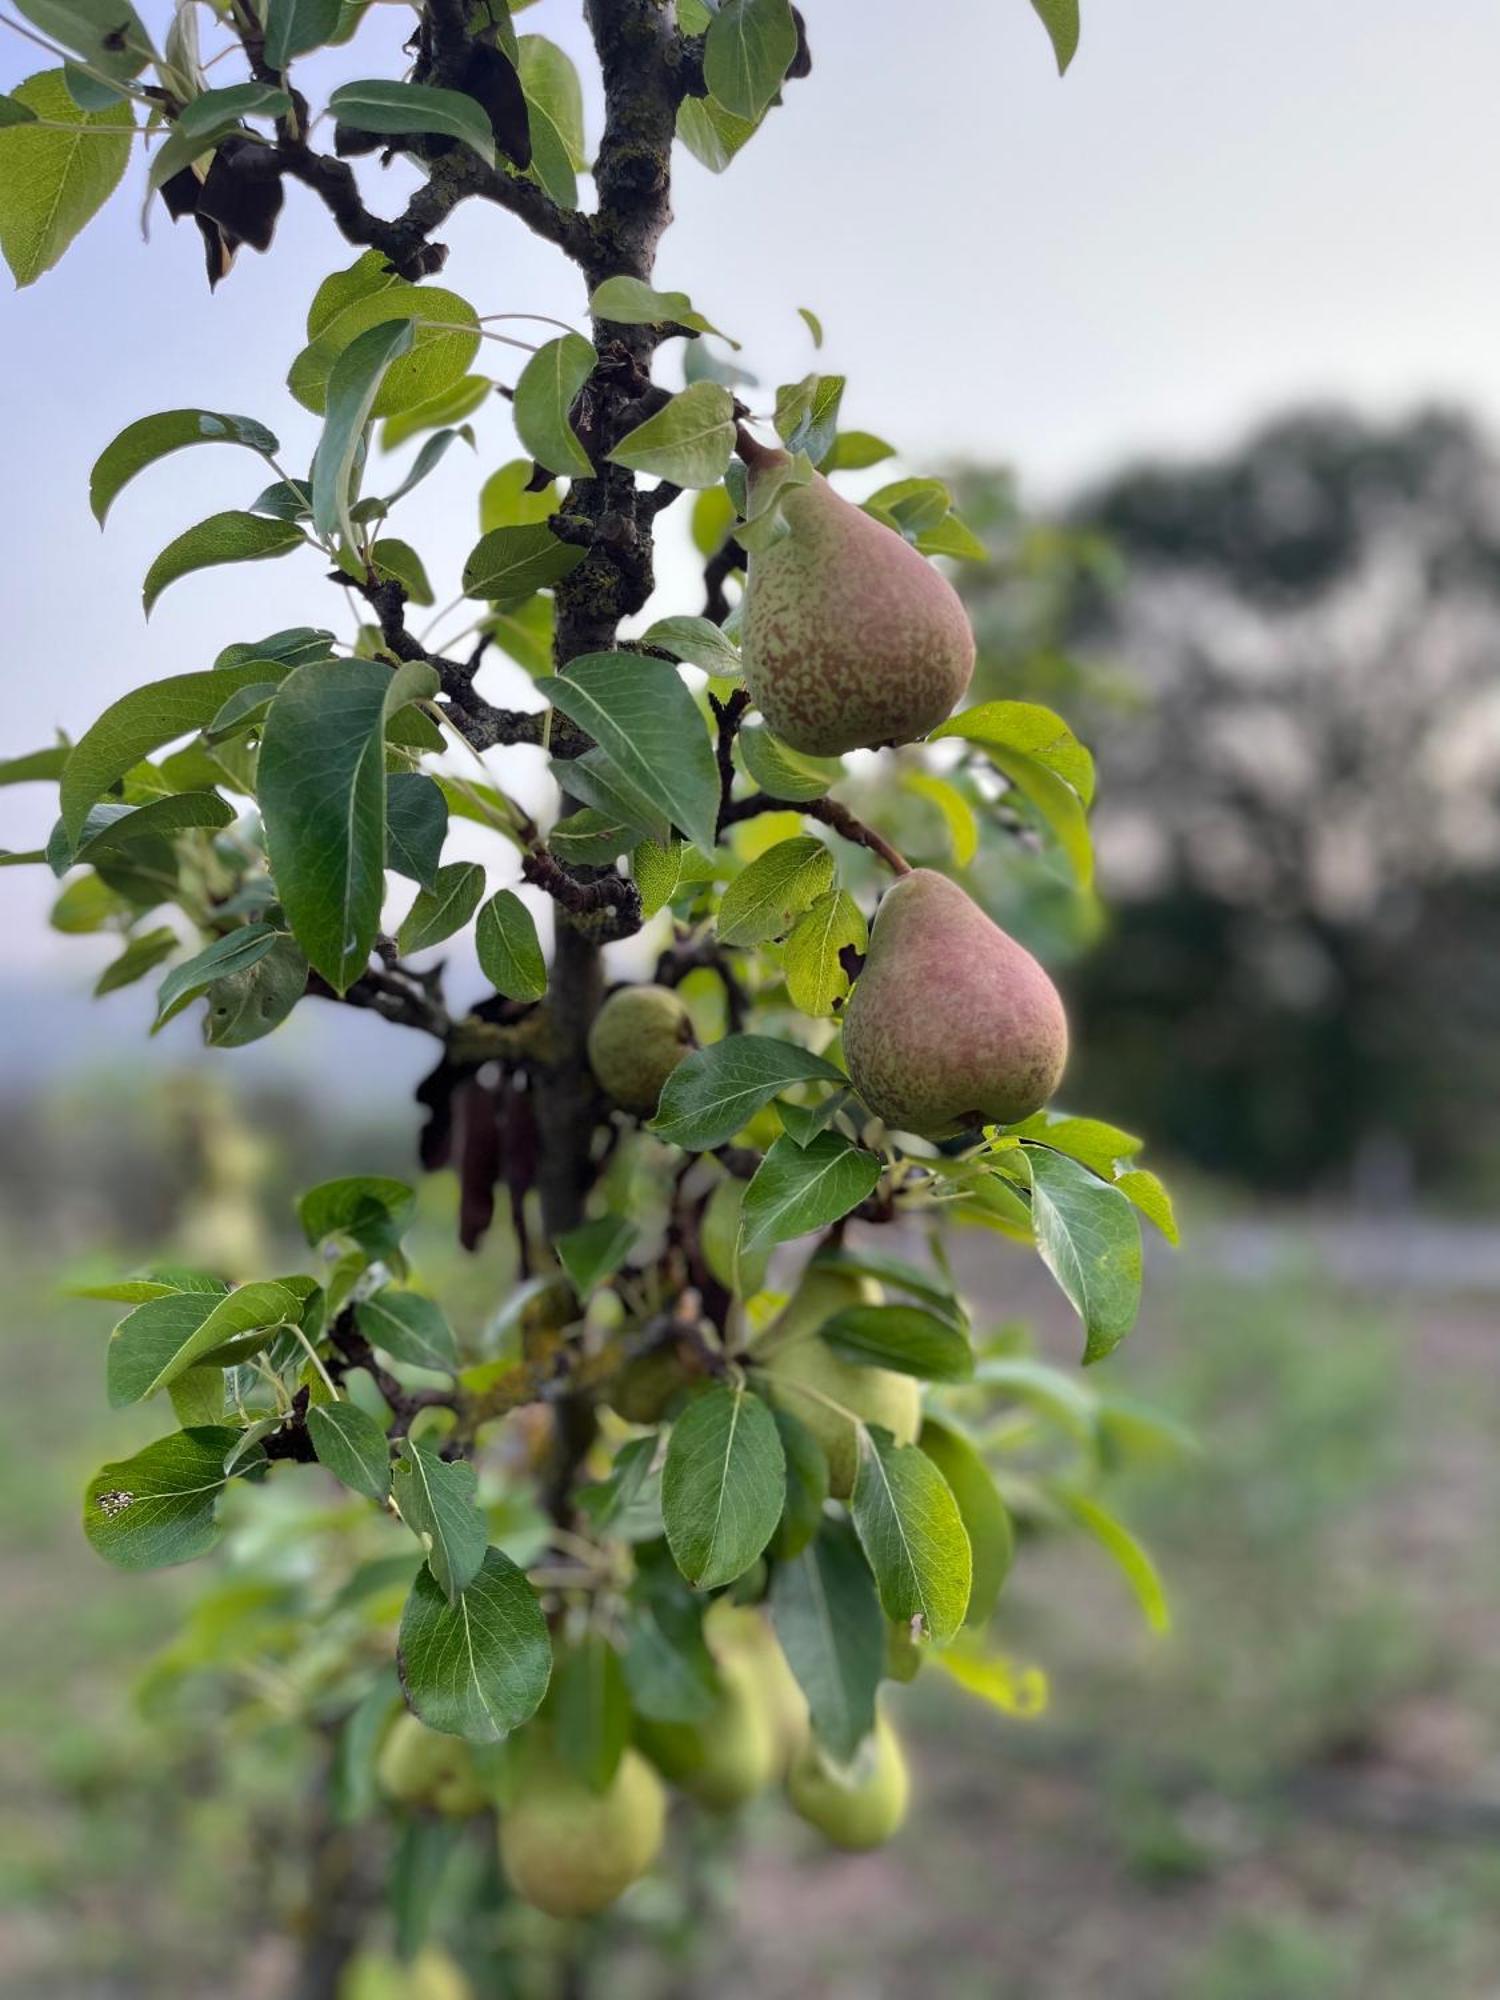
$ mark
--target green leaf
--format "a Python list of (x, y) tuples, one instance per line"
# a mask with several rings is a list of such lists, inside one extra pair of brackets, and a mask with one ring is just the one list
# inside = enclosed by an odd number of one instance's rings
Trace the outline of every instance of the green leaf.
[(796, 1044), (764, 1036), (734, 1035), (688, 1056), (669, 1076), (656, 1114), (648, 1126), (663, 1141), (689, 1151), (706, 1152), (730, 1140), (762, 1106), (792, 1084), (807, 1081), (829, 1081), (842, 1085), (847, 1079), (829, 1063)]
[(247, 970), (271, 950), (280, 934), (270, 923), (253, 923), (230, 932), (172, 969), (158, 991), (154, 1033), (218, 980)]
[(134, 983), (150, 972), (179, 947), (180, 941), (176, 933), (168, 927), (162, 927), (131, 939), (123, 951), (100, 975), (93, 989), (96, 998)]
[(389, 1445), (384, 1431), (372, 1416), (345, 1399), (333, 1403), (312, 1405), (306, 1413), (307, 1430), (320, 1463), (344, 1485), (382, 1505), (390, 1494), (392, 1481)]
[(717, 928), (720, 942), (729, 946), (759, 943), (784, 934), (799, 915), (828, 890), (835, 877), (835, 859), (825, 843), (813, 836), (801, 835), (778, 842), (755, 859), (726, 888), (718, 911)]
[(639, 1235), (637, 1227), (622, 1215), (607, 1215), (580, 1225), (556, 1239), (553, 1247), (579, 1299), (584, 1300), (603, 1281), (614, 1274), (626, 1260)]
[[(827, 1457), (819, 1441), (806, 1424), (789, 1411), (773, 1404), (772, 1409), (786, 1462), (786, 1493), (782, 1514), (769, 1550), (777, 1562), (788, 1561), (800, 1554), (818, 1532), (829, 1495), (830, 1474)], [(739, 1185), (725, 1182), (721, 1186)]]
[(680, 878), (683, 849), (681, 843), (669, 840), (665, 845), (645, 839), (632, 852), (631, 873), (641, 897), (643, 918), (649, 920), (664, 907), (676, 890)]
[(711, 172), (722, 173), (758, 129), (758, 122), (737, 118), (711, 98), (689, 98), (679, 105), (676, 121), (676, 134), (692, 154)]
[(152, 152), (147, 179), (148, 188), (154, 191), (190, 167), (226, 137), (244, 130), (242, 121), (249, 117), (280, 118), (292, 109), (292, 100), (286, 91), (274, 85), (250, 82), (205, 91), (189, 101), (178, 115), (165, 142)]
[(457, 862), (441, 867), (432, 890), (422, 888), (398, 932), (398, 948), (404, 957), (428, 949), (466, 926), (484, 896), (485, 880), (484, 868), (475, 862)]
[(277, 936), (270, 949), (252, 965), (219, 977), (209, 986), (203, 1026), (206, 1045), (218, 1048), (246, 1047), (278, 1028), (307, 990), (308, 963), (303, 953), (290, 937)]
[(662, 1511), (668, 1544), (682, 1574), (696, 1589), (713, 1590), (741, 1575), (764, 1551), (781, 1518), (786, 1492), (785, 1456), (769, 1406), (742, 1385), (720, 1384), (694, 1400), (672, 1427), (662, 1475)]
[(266, 10), (264, 53), (267, 66), (281, 73), (293, 59), (324, 45), (332, 39), (339, 24), (342, 0), (270, 0)]
[(1073, 1519), (1105, 1549), (1124, 1574), (1151, 1629), (1163, 1633), (1170, 1629), (1171, 1617), (1161, 1579), (1149, 1555), (1125, 1526), (1113, 1515), (1086, 1496), (1054, 1486), (1047, 1489)]
[(229, 1477), (223, 1470), (224, 1457), (239, 1439), (239, 1432), (224, 1426), (184, 1430), (151, 1444), (130, 1459), (105, 1465), (88, 1485), (84, 1508), (84, 1532), (97, 1553), (120, 1569), (141, 1570), (180, 1564), (207, 1552), (217, 1538), (216, 1503)]
[(869, 1569), (853, 1534), (844, 1523), (826, 1522), (815, 1540), (794, 1560), (776, 1565), (769, 1597), (772, 1621), (787, 1662), (808, 1700), (812, 1729), (819, 1743), (837, 1760), (847, 1764), (875, 1725), (875, 1701), (885, 1653), (885, 1622)]
[(848, 995), (850, 982), (839, 955), (847, 946), (863, 953), (868, 943), (868, 926), (858, 905), (846, 890), (834, 890), (818, 898), (800, 918), (785, 940), (781, 962), (789, 996), (799, 1010), (815, 1018), (829, 1018)]
[(534, 920), (528, 908), (512, 890), (499, 891), (480, 910), (476, 934), (476, 946), (481, 971), (497, 991), (516, 1001), (531, 1002), (544, 998), (547, 988), (547, 969)]
[(580, 1780), (594, 1792), (605, 1792), (613, 1780), (629, 1742), (631, 1716), (629, 1698), (620, 1656), (612, 1642), (600, 1631), (590, 1630), (559, 1660), (553, 1688), (551, 1710), (555, 1723), (557, 1747), (564, 1761)]
[(587, 807), (555, 823), (547, 843), (558, 860), (581, 865), (607, 865), (623, 852), (630, 851), (642, 834), (632, 819)]
[(699, 381), (686, 388), (624, 437), (608, 455), (611, 462), (690, 488), (712, 488), (722, 479), (733, 454), (736, 431), (733, 395), (729, 389), (712, 381)]
[(39, 750), (7, 759), (0, 759), (0, 788), (28, 782), (51, 782), (60, 778), (72, 753), (71, 746), (64, 741)]
[(585, 550), (560, 540), (542, 523), (498, 527), (481, 537), (464, 564), (462, 585), (465, 596), (513, 606), (571, 573), (584, 558)]
[(895, 455), (895, 448), (882, 438), (864, 431), (853, 430), (838, 433), (830, 451), (817, 468), (826, 474), (837, 471), (866, 469)]
[(483, 405), (494, 392), (494, 383), (487, 377), (475, 374), (463, 376), (425, 402), (404, 409), (397, 415), (386, 418), (382, 426), (380, 440), (383, 451), (390, 452), (425, 430), (435, 430), (441, 426), (456, 425)]
[(416, 1202), (412, 1189), (403, 1182), (379, 1176), (353, 1176), (319, 1184), (299, 1199), (297, 1209), (307, 1242), (315, 1248), (333, 1234), (350, 1236), (373, 1256), (389, 1258), (391, 1252), (398, 1251), (401, 1235), (414, 1218)]
[(11, 95), (0, 94), (0, 130), (12, 126), (34, 123), (37, 118), (37, 112)]
[[(573, 62), (557, 44), (537, 34), (519, 37), (516, 52), (517, 67), (530, 109), (540, 111), (553, 131), (571, 169), (580, 172), (588, 166), (581, 82)], [(567, 206), (576, 206), (576, 191), (568, 197)]]
[(446, 1316), (434, 1301), (419, 1293), (386, 1287), (360, 1303), (355, 1311), (358, 1328), (372, 1344), (400, 1362), (450, 1374), (458, 1367), (456, 1339)]
[(554, 473), (587, 480), (593, 476), (593, 466), (569, 421), (569, 411), (578, 394), (593, 373), (598, 358), (592, 343), (570, 332), (541, 346), (518, 376), (512, 412), (518, 437), (532, 457)]
[(252, 513), (229, 510), (208, 517), (173, 540), (150, 565), (143, 587), (143, 608), (148, 617), (166, 587), (191, 573), (212, 566), (276, 558), (306, 544), (306, 536), (294, 523), (265, 518)]
[(940, 1646), (953, 1637), (964, 1621), (972, 1586), (972, 1554), (955, 1497), (934, 1462), (915, 1446), (898, 1446), (886, 1431), (863, 1429), (860, 1434), (860, 1458), (850, 1505), (854, 1523), (875, 1579), (886, 1617), (903, 1625), (920, 1618), (925, 1634)]
[(1115, 1186), (1175, 1246), (1181, 1241), (1170, 1193), (1157, 1176), (1148, 1170), (1138, 1168), (1116, 1174)]
[(91, 831), (86, 823), (85, 834), (73, 854), (74, 862), (95, 862), (102, 855), (119, 852), (136, 842), (200, 828), (220, 828), (231, 823), (235, 816), (228, 804), (213, 792), (184, 792), (163, 796), (104, 821)]
[(326, 539), (338, 531), (352, 547), (355, 537), (349, 510), (355, 497), (355, 469), (364, 447), (365, 429), (390, 364), (411, 351), (414, 335), (411, 321), (393, 320), (368, 328), (345, 347), (331, 366), (326, 397), (324, 430), (314, 458), (312, 472), (312, 510), (315, 530)]
[(873, 1189), (881, 1173), (881, 1161), (839, 1134), (823, 1131), (802, 1148), (786, 1135), (774, 1141), (747, 1187), (742, 1216), (742, 1248), (744, 1252), (794, 1238), (837, 1220), (859, 1204)]
[(1076, 52), (1080, 35), (1079, 0), (1032, 0), (1032, 5), (1051, 39), (1060, 75), (1065, 73)]
[(430, 777), (420, 772), (399, 772), (387, 777), (387, 867), (430, 889), (434, 887), (449, 823), (448, 804), (439, 785)]
[(397, 137), (414, 134), (436, 134), (466, 143), (488, 166), (495, 166), (494, 134), (481, 106), (465, 93), (421, 84), (370, 79), (343, 84), (331, 93), (327, 106), (338, 122), (360, 131)]
[(815, 758), (790, 750), (761, 725), (741, 729), (737, 742), (746, 771), (759, 787), (771, 797), (801, 802), (824, 796), (832, 785), (846, 774), (840, 760)]
[[(538, 63), (535, 52), (539, 44), (567, 63), (561, 51), (539, 37), (524, 37), (518, 43), (517, 64), (526, 106), (532, 155), (526, 176), (542, 188), (558, 207), (566, 211), (577, 209), (578, 193), (574, 147), (557, 122), (557, 115), (570, 119), (575, 106), (561, 102), (556, 91), (559, 78), (545, 62)], [(576, 136), (581, 140), (581, 91), (576, 105)], [(572, 88), (578, 89), (575, 72)]]
[(1004, 771), (1003, 758), (1015, 752), (1055, 774), (1075, 791), (1085, 806), (1093, 802), (1095, 775), (1093, 756), (1076, 738), (1061, 717), (1042, 705), (998, 700), (955, 715), (931, 733), (931, 742), (955, 736), (984, 748)]
[(363, 972), (380, 925), (386, 848), (385, 734), (389, 718), (406, 702), (436, 691), (437, 676), (424, 664), (408, 664), (393, 672), (381, 662), (356, 658), (297, 668), (282, 686), (266, 718), (258, 766), (258, 790), (273, 874), (291, 927), (311, 963), (340, 994)]
[(264, 683), (275, 671), (260, 662), (177, 676), (136, 688), (107, 709), (68, 755), (60, 784), (59, 807), (69, 840), (77, 843), (95, 801), (153, 750), (213, 721), (228, 696), (240, 688)]
[(480, 1742), (497, 1742), (534, 1715), (545, 1694), (551, 1670), (551, 1643), (538, 1599), (521, 1570), (498, 1549), (490, 1548), (476, 1577), (452, 1604), (425, 1566), (416, 1578), (401, 1621), (398, 1658), (403, 1686), (411, 1707), (429, 1727)]
[(924, 1418), (918, 1446), (934, 1462), (955, 1497), (971, 1547), (973, 1580), (966, 1621), (970, 1626), (983, 1626), (992, 1614), (1011, 1565), (1014, 1551), (1014, 1534), (1010, 1517), (990, 1472), (976, 1448), (957, 1429), (928, 1415)]
[[(30, 284), (53, 266), (118, 186), (129, 161), (134, 115), (129, 99), (93, 112), (81, 112), (68, 93), (61, 70), (44, 71), (17, 85), (7, 102), (19, 107), (23, 116), (0, 125), (0, 248), (19, 288)], [(85, 130), (56, 130), (56, 123)]]
[(718, 1671), (702, 1634), (702, 1608), (681, 1585), (672, 1592), (653, 1576), (634, 1593), (635, 1600), (628, 1628), (623, 1670), (636, 1711), (654, 1721), (700, 1723), (713, 1716), (719, 1695)]
[(538, 492), (528, 490), (533, 471), (531, 459), (523, 458), (507, 462), (486, 480), (480, 494), (479, 511), (481, 533), (487, 534), (500, 527), (532, 526), (545, 523), (559, 507), (559, 493), (555, 480)]
[(900, 774), (903, 788), (930, 803), (941, 817), (955, 866), (960, 869), (968, 867), (978, 850), (980, 828), (975, 812), (961, 792), (948, 780), (928, 771), (909, 769)]
[(750, 121), (758, 120), (776, 95), (797, 52), (797, 32), (789, 0), (725, 0), (708, 27), (704, 50), (704, 77), (715, 100), (734, 116)]
[(834, 447), (838, 413), (846, 382), (843, 376), (811, 373), (799, 383), (777, 389), (774, 417), (777, 433), (788, 450), (794, 453), (805, 451), (815, 465)]
[(671, 616), (656, 621), (641, 636), (640, 645), (669, 652), (676, 660), (688, 662), (717, 678), (735, 678), (742, 672), (739, 650), (719, 627), (706, 618), (694, 616)]
[(242, 1342), (247, 1335), (269, 1335), (279, 1327), (299, 1322), (304, 1301), (286, 1286), (274, 1281), (259, 1281), (223, 1294), (184, 1290), (145, 1302), (125, 1317), (112, 1332), (107, 1357), (108, 1398), (112, 1409), (150, 1398), (196, 1364), (232, 1342)]
[(373, 406), (372, 416), (389, 418), (426, 405), (467, 374), (479, 349), (481, 334), (477, 314), (469, 302), (450, 290), (428, 284), (416, 285), (396, 277), (379, 251), (368, 251), (347, 268), (330, 276), (319, 288), (308, 315), (309, 345), (297, 356), (287, 377), (294, 398), (316, 414), (322, 414), (334, 361), (354, 339), (372, 327), (398, 319), (414, 322), (413, 350), (392, 362)]
[[(694, 308), (687, 293), (658, 291), (639, 279), (621, 276), (608, 279), (596, 288), (589, 301), (590, 312), (596, 319), (621, 324), (678, 325), (699, 333), (719, 334), (719, 330)], [(732, 348), (740, 345), (720, 334)]]
[(579, 758), (553, 764), (553, 773), (563, 791), (593, 807), (607, 819), (633, 829), (635, 837), (625, 844), (633, 847), (637, 838), (652, 838), (662, 844), (670, 838), (670, 828), (665, 814), (637, 793), (597, 747)]
[(17, 0), (17, 11), (50, 39), (82, 56), (89, 67), (112, 82), (127, 81), (138, 74), (152, 50), (152, 40), (130, 0)]
[(183, 1429), (220, 1424), (224, 1419), (226, 1411), (225, 1373), (222, 1367), (210, 1364), (191, 1368), (169, 1385), (168, 1393), (174, 1415)]
[(625, 785), (660, 811), (694, 843), (708, 852), (713, 847), (719, 804), (719, 773), (702, 715), (674, 666), (639, 654), (609, 652), (582, 656), (569, 663), (565, 676), (548, 676), (537, 684), (553, 705), (590, 733)]
[(961, 1382), (972, 1378), (975, 1359), (966, 1332), (952, 1321), (915, 1306), (895, 1304), (856, 1305), (838, 1311), (818, 1329), (820, 1337), (844, 1359), (862, 1365), (879, 1367), (931, 1381)]
[(824, 343), (824, 330), (820, 317), (810, 309), (805, 307), (797, 307), (798, 313), (808, 327), (815, 349), (820, 351)]
[(403, 1439), (392, 1477), (393, 1494), (404, 1520), (425, 1548), (428, 1567), (450, 1604), (454, 1603), (476, 1578), (486, 1557), (487, 1527), (477, 1505), (477, 1473), (468, 1459), (443, 1460), (434, 1449), (410, 1437)]
[(196, 409), (178, 409), (139, 419), (122, 430), (95, 462), (90, 477), (90, 505), (96, 519), (103, 525), (109, 508), (123, 487), (142, 470), (164, 457), (192, 445), (211, 443), (236, 444), (269, 458), (280, 450), (276, 436), (253, 419)]
[(1040, 1146), (1027, 1144), (1023, 1149), (1031, 1168), (1032, 1214), (1039, 1254), (1078, 1313), (1086, 1330), (1085, 1364), (1096, 1362), (1111, 1352), (1133, 1327), (1139, 1308), (1142, 1276), (1139, 1222), (1126, 1196), (1076, 1162)]

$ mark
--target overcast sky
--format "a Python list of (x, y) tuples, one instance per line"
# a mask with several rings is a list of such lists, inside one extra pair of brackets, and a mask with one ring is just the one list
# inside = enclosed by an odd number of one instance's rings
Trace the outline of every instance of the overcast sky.
[[(1494, 224), (1500, 141), (1492, 100), (1500, 59), (1497, 0), (1323, 0), (1085, 0), (1083, 48), (1064, 82), (1025, 0), (805, 0), (815, 69), (722, 180), (683, 157), (659, 282), (688, 290), (769, 384), (801, 375), (814, 361), (795, 307), (816, 307), (829, 329), (824, 362), (850, 376), (845, 419), (891, 437), (918, 471), (960, 454), (1017, 464), (1034, 493), (1054, 493), (1128, 452), (1218, 445), (1273, 404), (1316, 395), (1388, 412), (1434, 394), (1500, 413), (1500, 269)], [(281, 389), (316, 282), (353, 258), (311, 197), (293, 187), (273, 254), (246, 253), (213, 298), (204, 283), (196, 233), (156, 212), (148, 245), (137, 227), (143, 169), (138, 162), (108, 210), (39, 284), (0, 298), (6, 653), (3, 752), (34, 748), (60, 723), (75, 732), (137, 681), (205, 666), (225, 641), (343, 615), (312, 557), (193, 577), (166, 594), (148, 629), (140, 616), (139, 581), (154, 553), (191, 521), (254, 496), (258, 467), (236, 452), (189, 453), (153, 470), (122, 498), (102, 539), (85, 504), (90, 461), (127, 420), (193, 403), (258, 416), (305, 462), (314, 426)], [(448, 280), (483, 312), (538, 309), (578, 320), (584, 303), (577, 276), (511, 218), (470, 207), (451, 223)], [(453, 458), (401, 517), (447, 595), (473, 538), (472, 465)], [(46, 954), (43, 886), (31, 870), (0, 873), (11, 965)], [(405, 12), (382, 6), (352, 47), (310, 69), (309, 86), (386, 69)], [(29, 846), (46, 833), (51, 800), (30, 788), (0, 793), (0, 845)], [(541, 0), (521, 22), (585, 56), (575, 0)], [(46, 63), (0, 27), (0, 86)], [(498, 409), (480, 439), (486, 469), (514, 453)], [(411, 176), (372, 173), (374, 205), (396, 210)], [(668, 564), (678, 609), (696, 609), (685, 571)], [(71, 945), (64, 976), (84, 977)]]

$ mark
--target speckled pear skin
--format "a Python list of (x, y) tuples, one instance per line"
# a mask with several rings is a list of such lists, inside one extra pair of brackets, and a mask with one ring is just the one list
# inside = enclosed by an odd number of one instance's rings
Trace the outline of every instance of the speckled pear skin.
[(1049, 976), (1033, 956), (989, 919), (961, 888), (934, 871), (918, 869), (898, 879), (879, 905), (866, 960), (844, 1014), (844, 1051), (851, 1080), (869, 1108), (893, 1128), (936, 1139), (988, 1122), (1007, 1124), (1027, 1118), (1048, 1102), (1062, 1078), (1069, 1043), (1062, 1002)]
[(973, 635), (959, 597), (947, 580), (902, 537), (838, 494), (820, 474), (788, 492), (780, 505), (789, 532), (749, 559), (741, 643), (745, 683), (773, 732), (794, 749), (823, 757), (922, 737), (947, 717), (970, 683), (976, 653)]

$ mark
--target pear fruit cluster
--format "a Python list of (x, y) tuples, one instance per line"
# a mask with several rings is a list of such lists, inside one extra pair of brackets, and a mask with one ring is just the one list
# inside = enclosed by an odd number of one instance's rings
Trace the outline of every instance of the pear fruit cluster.
[(806, 1703), (762, 1614), (750, 1608), (721, 1603), (711, 1607), (703, 1628), (718, 1668), (719, 1688), (712, 1714), (696, 1725), (639, 1719), (636, 1741), (663, 1776), (710, 1811), (728, 1812), (739, 1808), (783, 1776), (807, 1729)]
[(889, 1370), (846, 1362), (818, 1337), (821, 1324), (846, 1307), (881, 1303), (883, 1294), (874, 1281), (835, 1269), (810, 1269), (784, 1309), (754, 1344), (773, 1397), (813, 1433), (828, 1460), (831, 1495), (845, 1500), (852, 1492), (859, 1461), (859, 1425), (884, 1426), (902, 1446), (914, 1443), (921, 1424), (921, 1389), (915, 1378)]
[(685, 1003), (674, 990), (650, 983), (623, 987), (607, 997), (591, 1024), (587, 1040), (588, 1061), (599, 1086), (624, 1109), (640, 1113), (653, 1112), (667, 1078), (695, 1045), (692, 1021)]
[[(974, 638), (961, 602), (948, 580), (896, 532), (840, 495), (816, 472), (808, 483), (788, 488), (778, 503), (786, 533), (749, 557), (741, 634), (745, 683), (773, 732), (794, 749), (821, 756), (912, 741), (943, 721), (968, 687), (974, 664)], [(791, 462), (787, 453), (750, 447), (751, 480), (775, 476)]]
[(850, 1079), (869, 1109), (895, 1129), (937, 1140), (987, 1122), (1008, 1124), (1023, 1120), (1047, 1104), (1061, 1080), (1068, 1049), (1067, 1023), (1058, 991), (1036, 958), (989, 919), (959, 886), (934, 871), (916, 868), (898, 879), (879, 904), (865, 961), (844, 1014), (843, 1045)]

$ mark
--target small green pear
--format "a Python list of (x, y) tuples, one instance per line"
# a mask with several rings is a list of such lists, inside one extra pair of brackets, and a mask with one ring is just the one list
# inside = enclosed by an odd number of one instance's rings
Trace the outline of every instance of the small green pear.
[(516, 1893), (547, 1914), (562, 1918), (587, 1916), (606, 1907), (651, 1867), (661, 1848), (665, 1824), (665, 1795), (658, 1775), (638, 1752), (627, 1749), (607, 1790), (597, 1794), (560, 1761), (543, 1729), (533, 1729), (518, 1747), (515, 1780), (509, 1803), (502, 1807), (499, 1830), (500, 1853), (505, 1872)]
[(477, 1770), (471, 1748), (464, 1739), (429, 1729), (417, 1716), (407, 1711), (398, 1716), (385, 1735), (377, 1761), (377, 1780), (387, 1797), (404, 1804), (426, 1807), (452, 1817), (469, 1817), (492, 1804), (491, 1794)]
[[(786, 533), (749, 557), (741, 636), (745, 683), (773, 732), (794, 749), (821, 757), (923, 737), (947, 716), (969, 685), (975, 657), (974, 638), (961, 601), (945, 577), (897, 533), (843, 497), (818, 473), (808, 483), (787, 488), (779, 502)], [(751, 447), (752, 475), (772, 476), (787, 463), (787, 454)]]
[(806, 1739), (810, 1722), (806, 1696), (793, 1673), (767, 1616), (757, 1606), (720, 1599), (711, 1606), (704, 1619), (705, 1638), (718, 1659), (738, 1654), (752, 1666), (757, 1696), (767, 1715), (775, 1746), (775, 1777), (784, 1778), (792, 1760)]
[(815, 1435), (828, 1458), (831, 1495), (843, 1499), (851, 1495), (859, 1460), (859, 1422), (885, 1427), (901, 1445), (914, 1443), (921, 1423), (921, 1388), (915, 1378), (892, 1371), (845, 1361), (817, 1336), (821, 1324), (848, 1306), (879, 1303), (883, 1294), (871, 1281), (840, 1270), (810, 1270), (781, 1314), (761, 1333), (752, 1350), (766, 1368), (772, 1394)]
[(871, 1735), (857, 1752), (853, 1765), (846, 1770), (833, 1765), (810, 1739), (795, 1761), (788, 1778), (788, 1794), (794, 1810), (836, 1846), (853, 1851), (872, 1849), (887, 1842), (904, 1822), (909, 1798), (909, 1779), (903, 1747), (893, 1726), (882, 1712)]
[(768, 1787), (777, 1774), (779, 1743), (757, 1663), (742, 1651), (721, 1649), (718, 1661), (720, 1685), (713, 1713), (699, 1724), (654, 1722), (642, 1717), (637, 1726), (637, 1741), (662, 1774), (701, 1804), (715, 1811), (731, 1812)]
[(1061, 1080), (1068, 1049), (1067, 1021), (1055, 986), (1035, 958), (989, 919), (959, 886), (934, 871), (918, 868), (897, 879), (879, 905), (865, 962), (844, 1013), (843, 1047), (851, 1081), (871, 1111), (893, 1128), (936, 1140), (987, 1122), (1010, 1124), (1026, 1118), (1047, 1104)]
[(602, 1089), (623, 1108), (641, 1113), (654, 1112), (665, 1080), (694, 1046), (694, 1032), (688, 1008), (674, 990), (652, 983), (623, 987), (607, 997), (590, 1027), (587, 1042), (589, 1064)]

